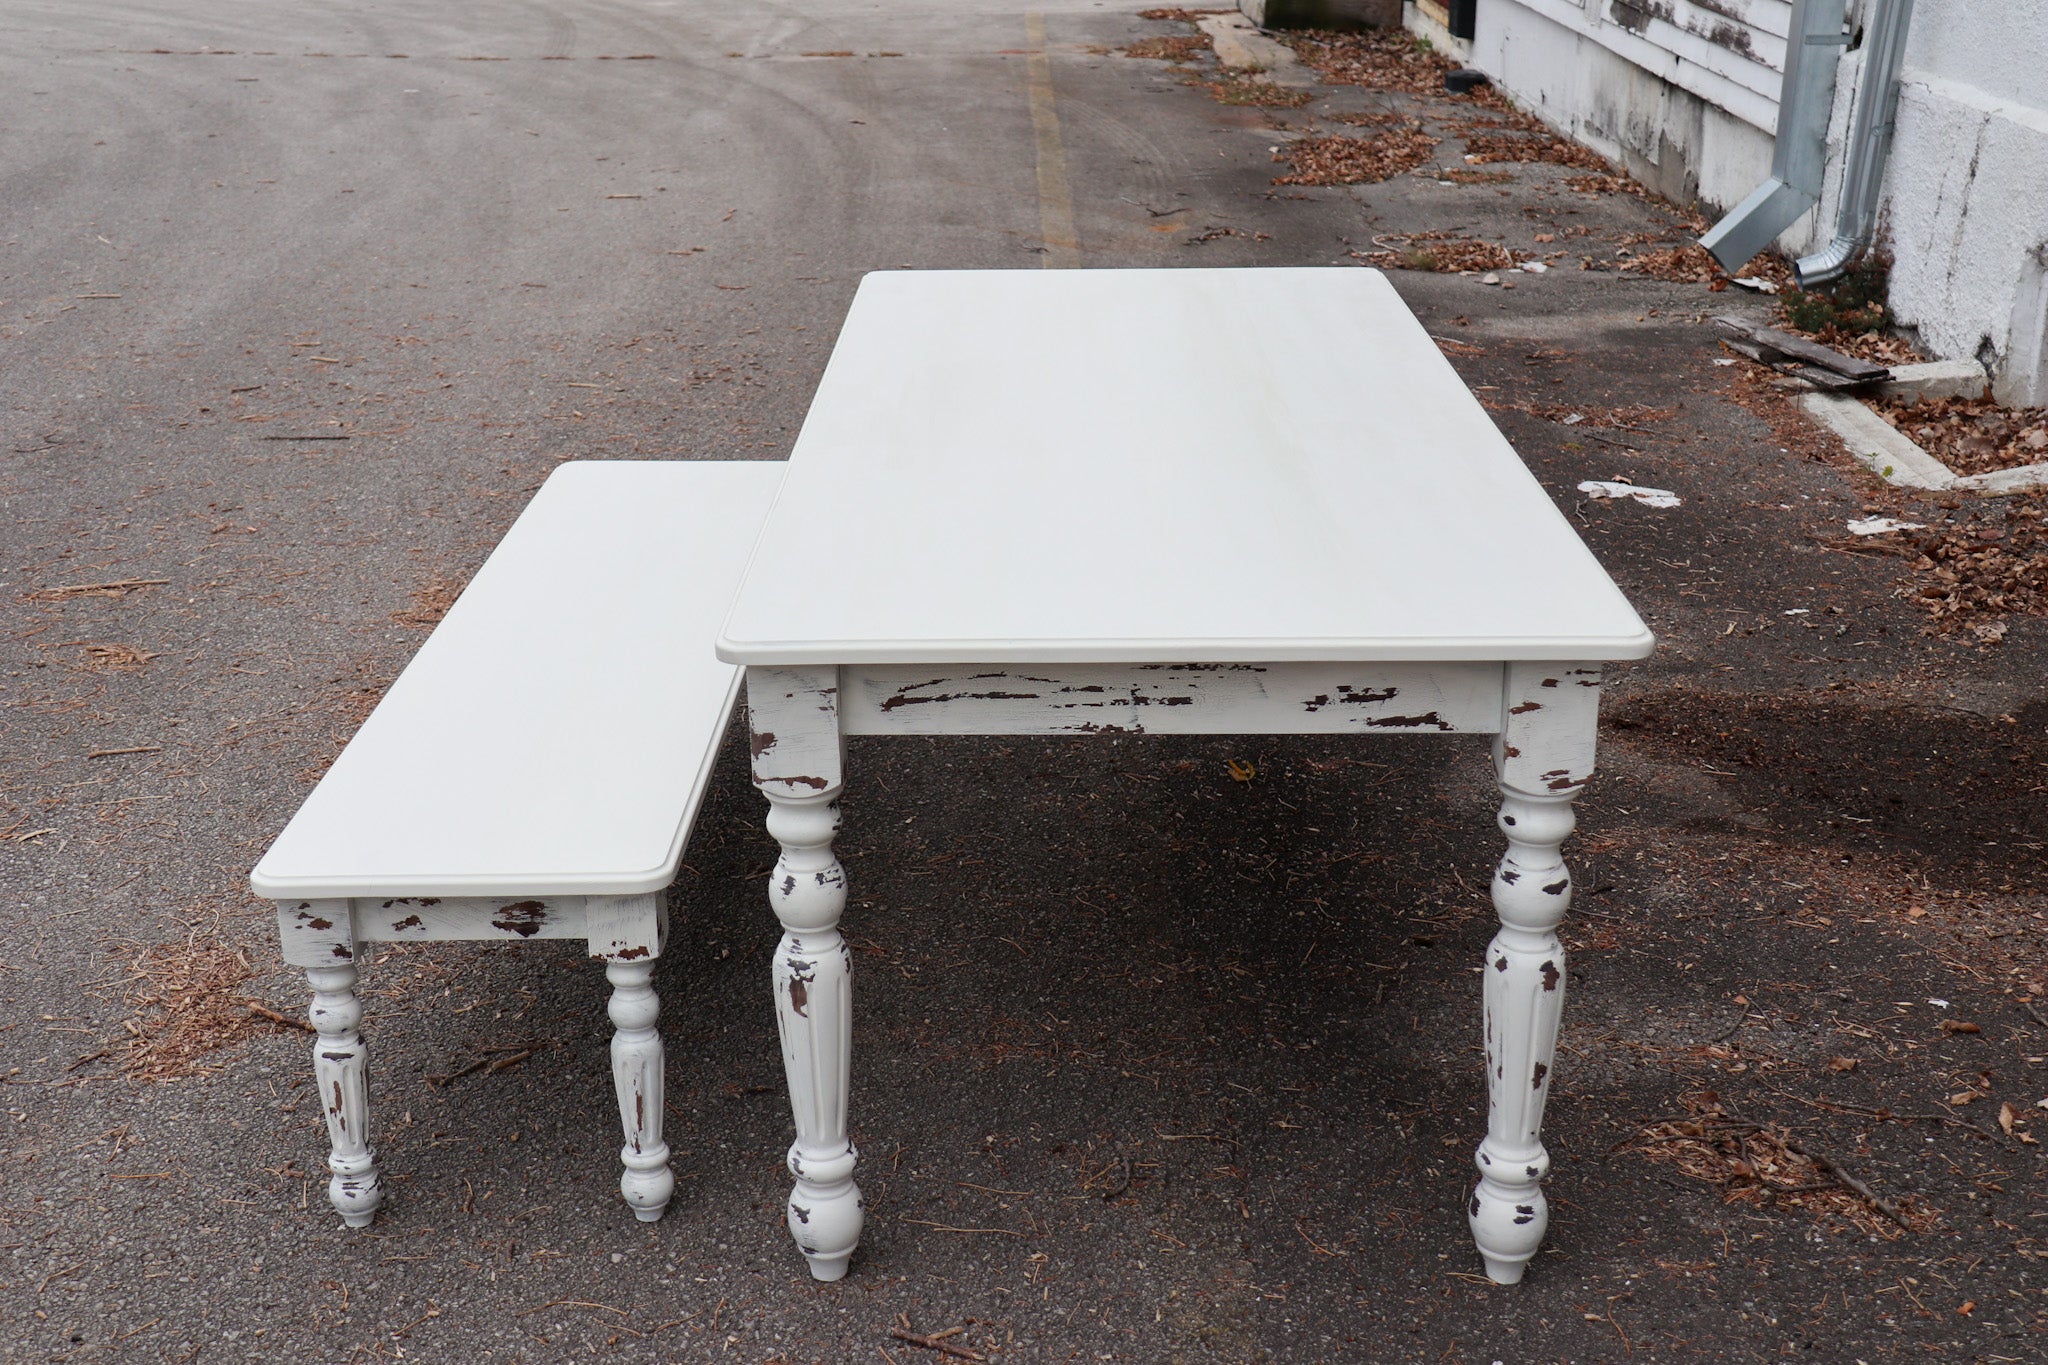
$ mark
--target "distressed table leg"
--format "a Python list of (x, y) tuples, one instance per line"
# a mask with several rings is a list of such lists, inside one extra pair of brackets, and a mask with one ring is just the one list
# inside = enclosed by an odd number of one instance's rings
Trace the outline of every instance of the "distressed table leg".
[(653, 959), (608, 962), (605, 972), (614, 989), (607, 1010), (616, 1030), (611, 1045), (612, 1069), (625, 1140), (622, 1151), (621, 1193), (640, 1221), (651, 1222), (660, 1219), (673, 1194), (675, 1179), (669, 1165), (670, 1150), (662, 1134), (665, 1054), (656, 1026), (660, 999), (649, 983), (655, 966)]
[(358, 973), (353, 963), (308, 967), (307, 976), (314, 992), (308, 1018), (319, 1035), (314, 1048), (316, 1080), (331, 1144), (329, 1198), (349, 1227), (368, 1227), (384, 1197), (379, 1169), (368, 1139), (367, 1051), (358, 1031), (363, 1009), (354, 991)]
[(1492, 880), (1492, 897), (1502, 927), (1487, 949), (1484, 974), (1484, 1025), (1489, 1091), (1488, 1133), (1475, 1155), (1480, 1177), (1468, 1204), (1469, 1225), (1491, 1280), (1516, 1284), (1544, 1238), (1549, 1212), (1540, 1185), (1550, 1166), (1540, 1135), (1565, 990), (1565, 956), (1556, 931), (1570, 904), (1570, 878), (1559, 851), (1575, 825), (1571, 802), (1593, 771), (1600, 670), (1588, 665), (1508, 665), (1503, 725), (1495, 746), (1495, 765), (1504, 800), (1497, 821), (1509, 844)]
[(785, 932), (772, 964), (775, 1008), (797, 1135), (787, 1157), (795, 1183), (788, 1205), (788, 1225), (816, 1280), (831, 1281), (844, 1277), (864, 1222), (862, 1197), (853, 1177), (859, 1156), (848, 1135), (847, 1112), (851, 1041), (851, 955), (838, 927), (847, 897), (845, 873), (831, 848), (840, 820), (837, 800), (842, 784), (842, 743), (838, 727), (836, 670), (749, 668), (748, 697), (754, 781), (770, 803), (767, 827), (782, 849), (769, 886), (771, 904)]

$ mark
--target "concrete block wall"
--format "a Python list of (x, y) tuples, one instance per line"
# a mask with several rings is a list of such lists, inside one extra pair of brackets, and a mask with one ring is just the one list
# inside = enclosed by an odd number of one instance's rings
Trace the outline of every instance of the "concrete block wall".
[(1977, 358), (1992, 372), (1996, 396), (2021, 406), (2048, 404), (2048, 79), (2048, 5), (2010, 5), (1979, 0), (1918, 0), (1901, 78), (1896, 130), (1888, 169), (1882, 230), (1894, 257), (1889, 301), (1897, 320), (1917, 328), (1924, 347), (1942, 358)]

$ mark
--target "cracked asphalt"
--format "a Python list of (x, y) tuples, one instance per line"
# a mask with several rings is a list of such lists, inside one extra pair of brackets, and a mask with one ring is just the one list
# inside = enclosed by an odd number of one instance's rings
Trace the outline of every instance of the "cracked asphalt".
[[(1768, 302), (1599, 268), (1686, 232), (1668, 208), (1524, 163), (1498, 183), (1457, 183), (1456, 105), (1345, 87), (1294, 110), (1223, 104), (1168, 64), (1119, 55), (1133, 39), (1189, 30), (1085, 2), (1010, 4), (827, 0), (738, 8), (660, 1), (6, 4), (0, 19), (0, 1119), (0, 1358), (29, 1361), (939, 1361), (894, 1328), (994, 1361), (2034, 1361), (2048, 1332), (2044, 976), (2048, 632), (2018, 617), (1997, 646), (1942, 633), (1899, 591), (1912, 570), (1842, 530), (1865, 510), (1967, 522), (1985, 505), (1882, 491), (1719, 346), (1706, 317)], [(364, 973), (375, 1139), (393, 1196), (371, 1231), (347, 1234), (322, 1199), (323, 1141), (302, 1031), (303, 983), (281, 965), (246, 871), (548, 470), (564, 458), (767, 458), (786, 454), (857, 280), (868, 269), (1062, 265), (1061, 222), (1081, 267), (1350, 264), (1391, 235), (1449, 231), (1556, 258), (1546, 275), (1394, 272), (1394, 281), (1662, 639), (1654, 658), (1611, 674), (1602, 774), (1579, 804), (1567, 1017), (1550, 1120), (1552, 1232), (1523, 1286), (1484, 1284), (1460, 1212), (1483, 1116), (1476, 978), (1498, 839), (1482, 740), (856, 740), (842, 838), (857, 967), (854, 1117), (870, 1222), (848, 1280), (812, 1285), (780, 1224), (789, 1129), (767, 988), (769, 844), (732, 735), (671, 904), (676, 930), (659, 974), (678, 1196), (660, 1224), (638, 1225), (618, 1202), (602, 970), (559, 945), (407, 947)], [(1275, 187), (1274, 147), (1390, 109), (1436, 121), (1440, 166), (1359, 188)], [(1712, 1120), (1794, 1139), (1906, 1216), (1907, 1231), (1815, 1166), (1773, 1177), (1754, 1148), (1678, 1139)], [(1678, 508), (1586, 499), (1578, 483), (1620, 478), (1675, 491)]]

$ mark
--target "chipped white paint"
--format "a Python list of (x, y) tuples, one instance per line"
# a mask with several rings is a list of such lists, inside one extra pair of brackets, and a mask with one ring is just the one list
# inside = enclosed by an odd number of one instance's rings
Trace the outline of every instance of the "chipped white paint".
[(306, 971), (314, 992), (308, 1018), (318, 1034), (314, 1047), (316, 1086), (330, 1140), (329, 1199), (349, 1227), (368, 1227), (384, 1197), (380, 1173), (369, 1139), (366, 1049), (358, 1031), (363, 1009), (354, 992), (358, 972), (353, 964), (313, 966)]
[(1574, 791), (1555, 796), (1521, 793), (1504, 784), (1499, 822), (1511, 845), (1495, 873), (1491, 889), (1501, 928), (1487, 949), (1484, 965), (1484, 1036), (1489, 1094), (1487, 1135), (1474, 1156), (1480, 1178), (1470, 1197), (1467, 1217), (1490, 1278), (1505, 1285), (1518, 1282), (1547, 1230), (1548, 1208), (1540, 1183), (1550, 1167), (1540, 1136), (1544, 1107), (1552, 1081), (1556, 1039), (1565, 990), (1565, 957), (1556, 929), (1569, 905), (1570, 881), (1558, 849), (1574, 825), (1570, 804)]
[(315, 1048), (316, 1069), (332, 1144), (330, 1198), (350, 1226), (367, 1226), (383, 1196), (375, 1156), (368, 1146), (367, 1051), (357, 1031), (362, 1012), (352, 988), (373, 942), (557, 939), (583, 939), (590, 956), (607, 960), (607, 973), (615, 988), (609, 1012), (618, 1030), (613, 1043), (613, 1070), (626, 1138), (621, 1193), (642, 1220), (658, 1219), (674, 1186), (661, 1133), (663, 1050), (654, 1022), (659, 1001), (647, 983), (668, 931), (665, 895), (654, 893), (628, 896), (506, 899), (413, 897), (281, 901), (277, 906), (284, 960), (304, 967), (316, 992), (311, 1017), (322, 1036)]
[(354, 984), (370, 943), (580, 939), (611, 980), (612, 1067), (623, 1132), (621, 1194), (640, 1220), (659, 1219), (674, 1187), (662, 1134), (663, 1054), (651, 977), (667, 933), (666, 898), (737, 691), (737, 670), (714, 659), (711, 642), (781, 468), (763, 464), (565, 464), (554, 473), (252, 874), (253, 888), (275, 900), (284, 959), (306, 969), (314, 990), (315, 1064), (332, 1146), (330, 1198), (349, 1226), (367, 1226), (383, 1196), (376, 1159), (369, 1145), (366, 1057)]
[(1559, 794), (1582, 785), (1593, 772), (1602, 669), (1596, 664), (1565, 665), (1520, 663), (1507, 665), (1498, 738), (1495, 742), (1496, 760), (1502, 779), (1525, 791)]
[(774, 954), (771, 977), (778, 1029), (797, 1136), (786, 1159), (795, 1183), (787, 1204), (787, 1225), (816, 1280), (833, 1281), (844, 1277), (864, 1223), (863, 1201), (853, 1176), (859, 1158), (847, 1128), (851, 1045), (851, 957), (838, 926), (847, 900), (846, 876), (831, 846), (838, 828), (842, 765), (836, 675), (833, 669), (748, 669), (748, 708), (755, 783), (771, 803), (767, 828), (782, 850), (771, 876), (770, 903), (785, 932)]
[[(1579, 596), (1584, 549), (1446, 366), (1420, 372), (1413, 317), (1367, 272), (1090, 272), (1077, 279), (1007, 273), (871, 278), (863, 284), (719, 650), (747, 665), (755, 770), (782, 853), (770, 893), (786, 931), (775, 969), (776, 1003), (797, 1126), (790, 1225), (821, 1279), (841, 1275), (860, 1225), (845, 1118), (848, 1059), (843, 876), (832, 850), (845, 733), (1047, 733), (1065, 730), (1280, 731), (1497, 732), (1501, 777), (1531, 809), (1561, 807), (1592, 771), (1599, 670), (1571, 659), (1639, 656), (1651, 638), (1594, 565), (1598, 588)], [(1215, 317), (1273, 316), (1280, 325), (1246, 349), (1239, 385), (1191, 390)], [(1531, 1178), (1488, 1188), (1511, 1196), (1508, 1237), (1481, 1236), (1492, 1273), (1512, 1279), (1535, 1244), (1518, 1207), (1540, 1197)], [(1494, 1026), (1507, 1049), (1547, 1068), (1556, 1020), (1533, 1007), (1525, 1023), (1510, 1009)], [(1499, 1151), (1521, 1151), (1541, 1116), (1522, 1105)], [(1456, 567), (1423, 540), (1479, 535)], [(1125, 345), (1120, 319), (1152, 318), (1146, 347)], [(1489, 587), (1483, 606), (1461, 596), (1461, 576), (1478, 570)], [(1320, 365), (1342, 371), (1346, 383), (1296, 382)], [(1540, 963), (1502, 976), (1544, 988)], [(1430, 426), (1400, 425), (1427, 393)], [(1147, 431), (1125, 430), (1122, 413), (1146, 413)], [(1126, 490), (1113, 499), (1075, 497), (1091, 487)], [(1168, 432), (1148, 429), (1161, 413), (1183, 418)], [(1540, 871), (1540, 848), (1513, 854)]]
[(942, 669), (909, 665), (873, 665), (841, 669), (841, 724), (846, 734), (1034, 734), (1079, 733), (1225, 734), (1494, 732), (1498, 718), (1501, 677), (1499, 665), (1230, 663), (1226, 664), (974, 665)]
[(1490, 1277), (1501, 1284), (1518, 1282), (1548, 1228), (1548, 1206), (1539, 1184), (1550, 1167), (1540, 1136), (1545, 1102), (1552, 1086), (1556, 1039), (1565, 991), (1566, 956), (1555, 931), (1570, 905), (1570, 879), (1559, 850), (1575, 825), (1570, 803), (1593, 773), (1601, 670), (1592, 664), (1566, 668), (1515, 665), (1508, 667), (1501, 735), (1495, 746), (1496, 772), (1504, 800), (1497, 820), (1510, 845), (1492, 880), (1492, 897), (1502, 927), (1487, 949), (1484, 967), (1484, 1031), (1489, 1099), (1488, 1133), (1475, 1156), (1480, 1178), (1468, 1202), (1468, 1220)]
[(662, 1137), (664, 1090), (664, 1049), (656, 1025), (660, 1000), (649, 984), (654, 967), (652, 956), (635, 961), (609, 961), (605, 972), (614, 989), (607, 1010), (616, 1030), (611, 1045), (612, 1069), (623, 1129), (621, 1194), (641, 1222), (658, 1220), (671, 1198), (675, 1181), (668, 1164), (669, 1149)]
[[(846, 1116), (850, 1047), (844, 875), (834, 851), (845, 735), (1119, 733), (1493, 734), (1511, 849), (1496, 886), (1507, 965), (1486, 988), (1495, 1057), (1528, 1084), (1551, 1065), (1562, 969), (1554, 931), (1567, 899), (1557, 849), (1569, 827), (1568, 802), (1592, 773), (1601, 671), (1591, 660), (1641, 657), (1654, 640), (1392, 291), (1374, 272), (1351, 270), (987, 272), (871, 276), (861, 285), (718, 649), (746, 667), (755, 781), (770, 802), (769, 830), (781, 848), (770, 897), (785, 932), (774, 963), (775, 1001), (796, 1124), (790, 1227), (818, 1279), (843, 1275), (861, 1226)], [(1490, 1171), (1473, 1226), (1491, 1275), (1516, 1279), (1541, 1234), (1541, 1124), (1541, 1085), (1532, 1096), (1498, 1094), (1485, 1156), (1523, 1158), (1522, 1172)], [(1221, 345), (1233, 383), (1211, 385)]]
[(1577, 484), (1577, 490), (1595, 499), (1632, 500), (1650, 507), (1665, 508), (1680, 506), (1681, 499), (1671, 491), (1611, 481), (1587, 480)]

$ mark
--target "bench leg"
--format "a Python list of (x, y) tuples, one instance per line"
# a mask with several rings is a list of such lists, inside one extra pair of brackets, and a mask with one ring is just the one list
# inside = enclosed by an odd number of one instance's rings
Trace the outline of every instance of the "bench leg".
[(368, 1227), (384, 1197), (380, 1173), (368, 1139), (367, 1052), (358, 1030), (363, 1009), (354, 991), (358, 973), (354, 964), (310, 967), (306, 974), (314, 992), (308, 1018), (319, 1035), (314, 1048), (316, 1078), (331, 1145), (329, 1199), (349, 1227)]
[(662, 1137), (665, 1051), (656, 1025), (660, 1000), (650, 984), (655, 961), (644, 958), (633, 961), (610, 961), (605, 972), (614, 989), (607, 1010), (616, 1030), (611, 1046), (612, 1069), (625, 1140), (620, 1156), (624, 1166), (620, 1184), (622, 1195), (640, 1221), (658, 1221), (672, 1197), (675, 1180), (668, 1164), (670, 1149)]

